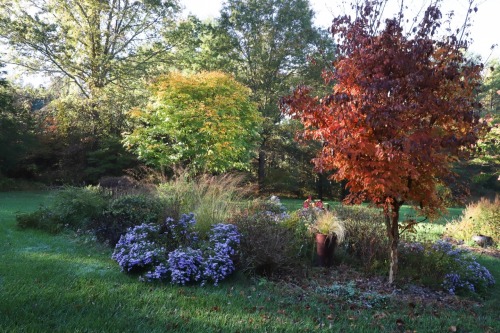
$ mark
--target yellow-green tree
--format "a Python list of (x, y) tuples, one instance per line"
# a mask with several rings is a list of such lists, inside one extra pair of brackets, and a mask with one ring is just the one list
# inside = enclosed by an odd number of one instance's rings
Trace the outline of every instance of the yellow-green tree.
[(136, 124), (134, 132), (126, 134), (124, 142), (126, 146), (137, 154), (146, 163), (164, 170), (175, 167), (186, 167), (196, 173), (205, 172), (220, 173), (232, 170), (247, 170), (259, 138), (259, 132), (262, 120), (255, 104), (250, 101), (250, 90), (226, 74), (219, 72), (204, 72), (199, 74), (187, 75), (172, 73), (159, 77), (151, 87), (153, 96), (147, 108), (142, 110), (136, 109), (132, 110), (129, 115)]

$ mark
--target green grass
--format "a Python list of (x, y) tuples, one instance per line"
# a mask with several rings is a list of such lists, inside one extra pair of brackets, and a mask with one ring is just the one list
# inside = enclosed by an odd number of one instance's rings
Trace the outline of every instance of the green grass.
[[(70, 234), (54, 236), (31, 230), (18, 230), (15, 226), (15, 212), (35, 210), (40, 203), (51, 201), (48, 193), (0, 193), (0, 332), (314, 332), (318, 331), (349, 332), (387, 332), (398, 331), (404, 321), (404, 330), (423, 332), (446, 332), (452, 326), (458, 326), (460, 332), (494, 332), (499, 322), (498, 300), (500, 295), (498, 284), (481, 307), (456, 311), (446, 305), (425, 306), (415, 300), (416, 307), (410, 312), (408, 305), (390, 302), (365, 309), (339, 301), (330, 296), (302, 288), (292, 283), (274, 283), (264, 280), (250, 280), (240, 275), (234, 276), (217, 287), (180, 287), (167, 284), (146, 284), (138, 281), (137, 277), (121, 273), (118, 266), (110, 257), (112, 251), (108, 248), (86, 243)], [(500, 282), (500, 260), (484, 257), (482, 261)], [(321, 275), (324, 271), (315, 271)]]
[[(453, 208), (447, 208), (447, 213), (434, 220), (427, 220), (417, 225), (416, 230), (418, 231), (413, 237), (420, 241), (433, 240), (440, 238), (444, 231), (446, 223), (459, 217), (465, 208), (455, 207)], [(288, 211), (293, 211), (302, 208), (304, 200), (300, 199), (294, 199), (282, 198), (281, 201)], [(415, 217), (415, 212), (411, 206), (403, 205), (400, 210), (400, 221)], [(340, 204), (339, 202), (331, 201), (323, 201), (332, 207), (334, 207)], [(424, 220), (422, 217), (417, 217), (417, 221)]]

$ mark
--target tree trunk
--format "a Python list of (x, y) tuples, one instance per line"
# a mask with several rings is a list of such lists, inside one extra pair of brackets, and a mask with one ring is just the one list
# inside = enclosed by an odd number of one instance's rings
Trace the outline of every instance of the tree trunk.
[(400, 203), (393, 203), (390, 208), (384, 210), (385, 214), (387, 233), (389, 238), (390, 244), (390, 259), (389, 280), (389, 284), (393, 284), (396, 276), (398, 272), (398, 255), (399, 233), (399, 226), (398, 222), (399, 218)]
[(265, 152), (261, 149), (259, 152), (258, 163), (258, 176), (259, 192), (262, 193), (264, 189), (265, 174), (265, 170), (266, 156)]
[(320, 173), (318, 174), (317, 183), (317, 195), (319, 200), (323, 200), (323, 179), (324, 177), (322, 173)]

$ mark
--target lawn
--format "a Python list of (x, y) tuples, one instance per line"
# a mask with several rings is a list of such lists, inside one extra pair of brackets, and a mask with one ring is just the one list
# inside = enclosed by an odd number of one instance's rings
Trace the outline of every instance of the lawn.
[[(424, 221), (417, 225), (417, 239), (421, 241), (439, 239), (445, 230), (445, 224), (460, 216), (464, 209), (460, 207), (454, 207), (452, 208), (447, 208), (447, 213), (434, 220), (425, 220), (421, 217), (416, 218), (417, 221)], [(282, 198), (281, 201), (286, 208), (290, 211), (297, 210), (302, 208), (304, 200), (300, 199), (294, 199)], [(400, 221), (403, 221), (409, 218), (415, 218), (415, 212), (411, 206), (403, 205), (400, 210)], [(331, 201), (323, 201), (331, 207), (334, 207), (340, 204), (339, 202)]]
[[(482, 304), (456, 298), (450, 304), (426, 303), (419, 299), (393, 299), (390, 294), (381, 302), (373, 302), (366, 306), (357, 301), (358, 292), (341, 297), (332, 296), (323, 286), (314, 287), (315, 276), (326, 282), (325, 276), (333, 278), (341, 273), (338, 267), (327, 270), (312, 269), (309, 276), (311, 280), (308, 286), (299, 285), (292, 281), (275, 283), (261, 278), (251, 279), (239, 274), (222, 283), (219, 287), (180, 287), (167, 284), (148, 284), (140, 282), (136, 277), (121, 273), (117, 264), (110, 257), (113, 250), (83, 240), (69, 233), (55, 236), (32, 230), (18, 230), (15, 225), (15, 212), (35, 210), (39, 204), (50, 201), (50, 193), (20, 193), (0, 193), (0, 332), (309, 332), (324, 331), (345, 332), (390, 332), (394, 331), (445, 332), (456, 328), (458, 332), (494, 332), (499, 330), (500, 311), (497, 301), (500, 295), (498, 283)], [(500, 260), (484, 256), (481, 261), (494, 273), (496, 280), (500, 281)]]

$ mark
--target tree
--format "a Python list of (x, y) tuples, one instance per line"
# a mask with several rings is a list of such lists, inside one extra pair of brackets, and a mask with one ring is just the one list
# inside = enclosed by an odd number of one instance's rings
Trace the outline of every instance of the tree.
[[(36, 143), (33, 131), (33, 122), (29, 110), (21, 101), (18, 91), (2, 76), (0, 76), (0, 177), (2, 173), (8, 176), (18, 176), (27, 170), (26, 168), (19, 165), (31, 149), (36, 146)], [(0, 62), (0, 69), (5, 66)]]
[[(333, 64), (334, 70), (324, 72), (323, 79), (334, 84), (332, 93), (321, 98), (313, 96), (307, 86), (298, 87), (291, 96), (283, 99), (282, 109), (284, 113), (301, 120), (305, 127), (304, 136), (323, 142), (323, 148), (314, 161), (317, 170), (335, 170), (334, 178), (339, 181), (346, 179), (350, 194), (346, 201), (353, 203), (369, 200), (384, 209), (387, 234), (390, 240), (391, 261), (388, 282), (393, 282), (398, 270), (398, 246), (400, 234), (399, 215), (400, 207), (405, 203), (412, 203), (420, 213), (428, 216), (439, 212), (444, 206), (436, 188), (451, 176), (451, 163), (466, 156), (485, 130), (486, 124), (480, 121), (479, 112), (480, 104), (476, 102), (477, 90), (481, 82), (481, 66), (465, 58), (463, 50), (468, 44), (452, 35), (437, 39), (436, 34), (441, 22), (441, 13), (436, 5), (429, 5), (421, 21), (410, 33), (403, 33), (401, 11), (398, 17), (386, 20), (380, 29), (376, 28), (380, 18), (379, 6), (386, 1), (366, 1), (357, 7), (359, 15), (353, 19), (345, 15), (334, 18), (331, 30), (333, 37), (338, 39), (339, 55)], [(402, 229), (412, 227), (411, 222)]]
[(261, 135), (262, 139), (259, 150), (258, 163), (258, 174), (259, 182), (262, 188), (265, 176), (266, 158), (269, 149), (268, 138), (272, 137), (275, 125), (282, 119), (278, 107), (279, 97), (289, 92), (293, 83), (303, 79), (306, 73), (313, 67), (307, 58), (321, 48), (327, 51), (332, 49), (332, 43), (324, 37), (319, 29), (315, 28), (312, 22), (314, 14), (310, 8), (308, 0), (229, 0), (224, 4), (219, 21), (214, 28), (224, 39), (230, 41), (225, 43), (216, 43), (217, 39), (212, 40), (212, 47), (223, 47), (222, 52), (228, 56), (231, 62), (226, 65), (232, 72), (237, 80), (249, 87), (252, 91), (252, 96), (265, 120)]
[[(43, 155), (33, 156), (34, 160), (44, 159), (50, 170), (58, 170), (57, 180), (70, 181), (94, 181), (97, 176), (96, 170), (108, 170), (114, 173), (122, 170), (109, 170), (110, 164), (90, 156), (98, 150), (109, 150), (121, 154), (116, 143), (121, 143), (121, 134), (127, 127), (125, 112), (145, 100), (143, 78), (154, 73), (172, 46), (164, 44), (162, 32), (171, 25), (179, 9), (178, 0), (80, 0), (16, 0), (12, 1), (0, 0), (0, 40), (10, 47), (5, 61), (19, 66), (30, 72), (37, 72), (51, 79), (51, 85), (48, 89), (56, 92), (50, 102), (36, 114), (52, 130), (44, 133), (44, 124), (40, 128), (41, 140), (55, 149), (43, 149)], [(90, 164), (93, 169), (91, 178), (81, 178), (88, 173), (86, 169)]]
[(498, 169), (500, 166), (500, 64), (498, 60), (495, 60), (490, 63), (489, 70), (486, 75), (480, 96), (482, 104), (485, 110), (488, 119), (491, 123), (492, 127), (490, 131), (480, 143), (481, 150), (476, 161), (486, 164), (490, 164), (496, 167), (496, 177), (500, 176)]
[(119, 0), (85, 0), (81, 1), (67, 0), (0, 0), (0, 37), (13, 51), (6, 61), (36, 72), (65, 77), (78, 87), (79, 93), (91, 98), (96, 89), (102, 88), (112, 83), (124, 85), (125, 78), (135, 79), (141, 75), (130, 75), (144, 72), (151, 63), (157, 61), (156, 55), (161, 52), (165, 52), (165, 47), (158, 47), (161, 41), (160, 27), (171, 23), (175, 13), (179, 10), (177, 0), (143, 0), (139, 1)]
[(142, 110), (134, 109), (129, 115), (138, 123), (133, 132), (126, 134), (125, 145), (136, 153), (146, 163), (162, 169), (178, 167), (187, 167), (193, 172), (198, 173), (202, 172), (221, 173), (232, 170), (247, 169), (259, 136), (261, 118), (255, 106), (250, 100), (250, 91), (231, 77), (220, 72), (204, 72), (199, 74), (187, 75), (173, 73), (159, 77), (152, 86), (153, 98), (148, 108)]

